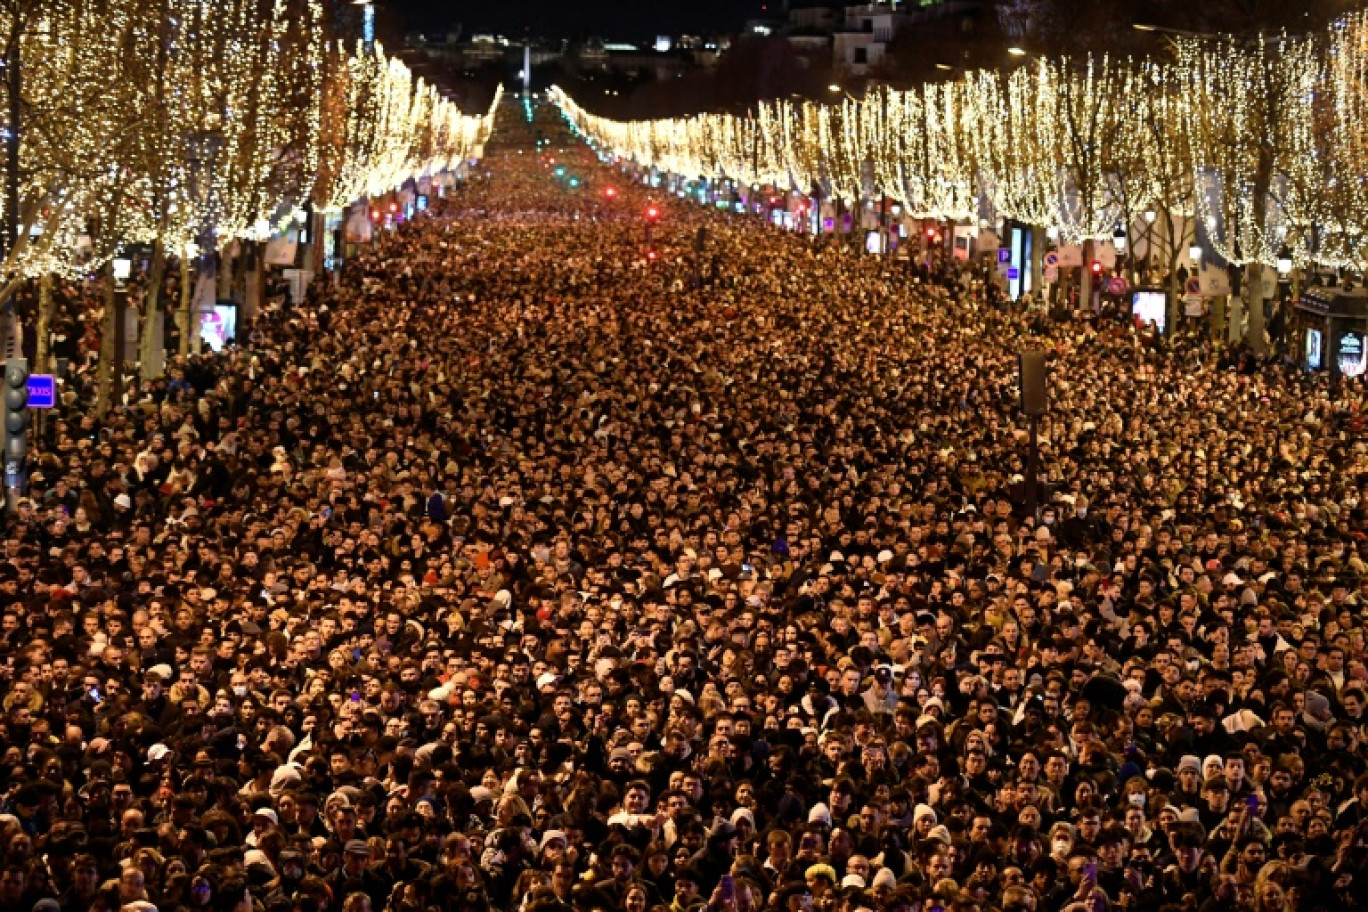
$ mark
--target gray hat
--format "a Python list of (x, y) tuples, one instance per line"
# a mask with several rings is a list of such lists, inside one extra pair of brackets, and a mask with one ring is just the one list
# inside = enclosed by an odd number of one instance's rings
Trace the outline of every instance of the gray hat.
[(353, 839), (347, 841), (344, 847), (345, 854), (369, 856), (371, 851), (368, 843), (363, 840), (357, 839)]

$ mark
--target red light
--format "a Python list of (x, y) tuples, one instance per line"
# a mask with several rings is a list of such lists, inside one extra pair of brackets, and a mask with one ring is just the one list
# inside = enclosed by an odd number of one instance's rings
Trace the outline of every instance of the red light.
[(1103, 268), (1102, 263), (1095, 261), (1091, 265), (1091, 270), (1093, 274), (1099, 276), (1102, 274)]
[(607, 198), (611, 199), (615, 198), (617, 192), (614, 188), (610, 187), (604, 191)]
[(398, 211), (398, 207), (396, 203), (391, 203), (389, 208), (391, 213), (395, 213)]
[(371, 216), (372, 220), (379, 220), (381, 216), (380, 212), (377, 210), (371, 210)]
[(660, 212), (657, 206), (652, 206), (647, 209), (645, 214), (647, 219), (653, 221), (659, 218)]
[(648, 261), (653, 262), (657, 260), (658, 254), (653, 250), (647, 252), (647, 257)]

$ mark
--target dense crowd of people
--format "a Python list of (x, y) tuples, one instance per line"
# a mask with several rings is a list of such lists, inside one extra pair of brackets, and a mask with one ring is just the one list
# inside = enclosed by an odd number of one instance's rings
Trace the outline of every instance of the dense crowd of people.
[[(1121, 320), (992, 306), (950, 270), (866, 256), (676, 201), (595, 160), (542, 108), (534, 126), (507, 112), (484, 165), (433, 211), (379, 235), (302, 306), (270, 309), (224, 354), (193, 355), (98, 416), (81, 378), (35, 443), (30, 493), (6, 526), (0, 568), (0, 909), (40, 912), (972, 912), (1356, 909), (1368, 871), (1365, 451), (1361, 386), (1276, 368), (1235, 371), (1198, 343), (1154, 345)], [(1023, 347), (1049, 351), (1053, 402), (1040, 430), (1042, 509), (1032, 516), (1015, 358)], [(648, 251), (641, 214), (648, 200), (663, 210)], [(555, 179), (552, 155), (584, 183)]]

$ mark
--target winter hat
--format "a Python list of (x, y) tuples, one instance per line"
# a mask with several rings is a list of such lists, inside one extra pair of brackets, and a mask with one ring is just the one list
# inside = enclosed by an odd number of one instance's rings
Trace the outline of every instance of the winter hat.
[(837, 881), (837, 877), (834, 868), (830, 865), (822, 863), (818, 863), (808, 867), (805, 872), (805, 879), (810, 879), (818, 877), (825, 877), (834, 885)]

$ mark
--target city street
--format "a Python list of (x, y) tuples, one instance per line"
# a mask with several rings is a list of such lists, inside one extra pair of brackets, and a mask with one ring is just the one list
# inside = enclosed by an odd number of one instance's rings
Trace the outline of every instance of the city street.
[[(1280, 363), (1236, 363), (1188, 327), (1158, 337), (1116, 306), (1059, 314), (989, 295), (978, 268), (937, 251), (901, 258), (866, 255), (838, 234), (816, 238), (670, 193), (628, 167), (600, 161), (547, 103), (503, 102), (481, 161), (421, 209), (365, 207), (374, 231), (300, 302), (268, 307), (241, 328), (239, 345), (187, 356), (106, 413), (72, 400), (32, 437), (30, 487), (8, 528), (0, 574), (5, 763), (0, 821), (0, 909), (468, 912), (989, 910), (1301, 909), (1344, 890), (1363, 867), (1363, 716), (1368, 670), (1362, 610), (1368, 587), (1363, 387)], [(1017, 372), (1022, 351), (1044, 352), (1049, 388), (1034, 479)]]

